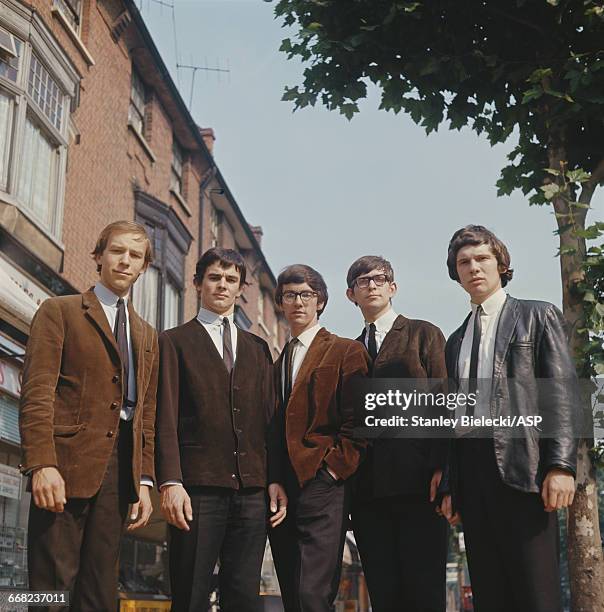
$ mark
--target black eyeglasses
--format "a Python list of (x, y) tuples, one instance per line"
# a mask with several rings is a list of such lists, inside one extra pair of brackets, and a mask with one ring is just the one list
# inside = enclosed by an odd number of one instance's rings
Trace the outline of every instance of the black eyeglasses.
[(387, 282), (389, 282), (389, 278), (384, 274), (380, 274), (369, 277), (369, 276), (358, 277), (354, 282), (358, 288), (368, 288), (372, 280), (376, 287), (381, 287)]
[(303, 303), (306, 304), (314, 297), (317, 297), (318, 293), (311, 291), (303, 291), (301, 292), (287, 291), (282, 294), (282, 302), (289, 305), (294, 304), (298, 295)]

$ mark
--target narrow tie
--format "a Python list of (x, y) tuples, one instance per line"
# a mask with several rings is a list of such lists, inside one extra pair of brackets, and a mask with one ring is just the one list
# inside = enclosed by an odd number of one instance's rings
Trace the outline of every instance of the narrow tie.
[(114, 330), (114, 335), (117, 343), (122, 364), (123, 391), (124, 395), (123, 399), (125, 404), (127, 404), (128, 398), (129, 366), (129, 359), (126, 323), (126, 316), (125, 303), (122, 297), (117, 300), (117, 311)]
[[(476, 393), (478, 386), (478, 363), (482, 328), (481, 315), (483, 311), (482, 307), (480, 304), (475, 313), (473, 329), (473, 336), (471, 350), (469, 377), (469, 393)], [(467, 414), (471, 416), (474, 414), (474, 406), (467, 405)]]
[(367, 346), (369, 354), (373, 360), (375, 360), (378, 352), (377, 348), (376, 333), (376, 327), (374, 323), (371, 323), (369, 326), (368, 339)]
[(226, 367), (229, 373), (231, 372), (234, 364), (233, 353), (232, 348), (231, 331), (228, 317), (223, 317), (223, 360)]
[(287, 345), (284, 357), (285, 368), (284, 389), (284, 406), (286, 406), (290, 397), (293, 385), (293, 357), (295, 348), (298, 342), (298, 338), (292, 338)]

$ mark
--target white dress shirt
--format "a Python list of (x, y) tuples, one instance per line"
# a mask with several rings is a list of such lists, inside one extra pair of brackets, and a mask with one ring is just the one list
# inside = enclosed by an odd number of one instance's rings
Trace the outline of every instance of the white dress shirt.
[[(94, 286), (94, 292), (100, 303), (107, 318), (111, 331), (114, 332), (117, 313), (117, 304), (119, 297), (99, 282)], [(128, 380), (128, 395), (127, 399), (134, 404), (136, 401), (136, 367), (134, 361), (130, 330), (128, 306), (128, 297), (124, 297), (126, 317), (126, 329), (128, 349), (128, 367), (129, 371)], [(123, 405), (120, 412), (120, 417), (124, 420), (128, 421), (132, 419), (134, 414), (134, 406), (127, 406)]]
[[(384, 339), (387, 334), (391, 329), (398, 315), (391, 307), (387, 312), (382, 315), (374, 322), (376, 329), (376, 334), (375, 332), (377, 351), (379, 352)], [(365, 336), (365, 346), (368, 350), (369, 332), (370, 323), (365, 321), (365, 327), (366, 331)]]
[[(224, 330), (223, 321), (225, 317), (214, 312), (201, 307), (198, 313), (197, 318), (198, 322), (204, 327), (210, 336), (221, 358), (223, 358), (223, 336)], [(233, 357), (233, 364), (235, 364), (237, 348), (237, 328), (234, 322), (234, 312), (226, 316), (230, 324), (231, 336), (231, 341)]]
[[(322, 327), (318, 322), (317, 324), (301, 333), (297, 338), (298, 341), (293, 348), (292, 365), (292, 378), (291, 383), (293, 388), (298, 372), (310, 346), (315, 337)], [(285, 370), (286, 364), (284, 358), (282, 365), (282, 383), (281, 387), (283, 397), (285, 394), (285, 390), (284, 388), (286, 375)]]
[[(495, 340), (497, 328), (501, 312), (507, 296), (502, 288), (482, 303), (481, 325), (481, 337), (479, 349), (477, 379), (491, 379), (493, 373)], [(469, 318), (461, 345), (458, 364), (459, 379), (468, 379), (470, 372), (470, 363), (474, 329), (474, 322), (478, 306), (477, 304), (471, 303), (472, 314)]]

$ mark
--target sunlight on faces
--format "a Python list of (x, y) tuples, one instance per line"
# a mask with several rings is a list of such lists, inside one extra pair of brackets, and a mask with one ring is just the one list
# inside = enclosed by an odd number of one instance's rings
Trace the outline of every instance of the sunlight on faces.
[(101, 266), (100, 275), (100, 280), (104, 286), (120, 297), (126, 296), (137, 278), (146, 270), (145, 255), (149, 241), (139, 234), (128, 232), (115, 232), (110, 235), (103, 253), (95, 255), (96, 264)]
[(505, 268), (499, 266), (496, 257), (487, 243), (478, 245), (469, 245), (462, 248), (457, 252), (456, 265), (459, 282), (470, 296), (473, 303), (480, 304), (502, 287), (500, 273), (505, 272)]
[(347, 289), (346, 294), (349, 300), (360, 307), (366, 321), (372, 322), (388, 311), (391, 305), (391, 300), (397, 292), (397, 286), (394, 281), (390, 282), (387, 279), (382, 286), (377, 286), (372, 280), (367, 287), (359, 287), (357, 283), (358, 279), (370, 279), (384, 275), (384, 271), (380, 269), (375, 269), (356, 278), (353, 287)]
[[(296, 337), (301, 333), (317, 324), (318, 320), (317, 312), (323, 308), (323, 303), (319, 301), (315, 294), (305, 305), (302, 300), (298, 295), (292, 304), (288, 304), (283, 301), (280, 306), (291, 330), (292, 336)], [(311, 292), (315, 291), (306, 283), (298, 284), (284, 284), (282, 290), (282, 294), (289, 292), (294, 292), (298, 293), (306, 291)]]
[(201, 281), (195, 283), (197, 289), (199, 293), (202, 305), (206, 309), (223, 316), (231, 314), (234, 310), (235, 303), (238, 297), (242, 294), (243, 288), (241, 285), (241, 276), (235, 265), (231, 265), (225, 268), (222, 267), (218, 261), (208, 266)]

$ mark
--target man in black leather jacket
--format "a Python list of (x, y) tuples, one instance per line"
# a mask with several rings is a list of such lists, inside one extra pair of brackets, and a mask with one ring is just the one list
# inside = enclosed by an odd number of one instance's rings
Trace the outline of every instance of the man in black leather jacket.
[(471, 427), (451, 442), (449, 485), (453, 498), (445, 496), (441, 509), (452, 524), (462, 519), (475, 608), (477, 612), (521, 611), (554, 612), (561, 610), (557, 511), (572, 504), (575, 486), (577, 441), (573, 431), (579, 414), (576, 391), (576, 376), (565, 333), (563, 316), (554, 305), (544, 302), (519, 300), (507, 295), (502, 289), (512, 277), (509, 254), (505, 246), (492, 232), (481, 226), (470, 225), (457, 231), (450, 240), (447, 262), (450, 277), (460, 283), (470, 296), (472, 311), (446, 343), (446, 359), (449, 378), (461, 387), (483, 390), (481, 414), (487, 418), (539, 415), (544, 419), (543, 427), (492, 427), (480, 430)]

